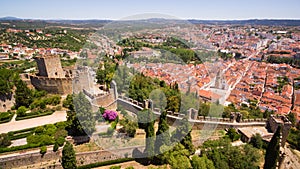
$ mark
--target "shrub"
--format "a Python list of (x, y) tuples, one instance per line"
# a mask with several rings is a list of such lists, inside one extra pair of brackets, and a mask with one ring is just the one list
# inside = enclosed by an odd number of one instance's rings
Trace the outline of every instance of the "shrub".
[(12, 117), (13, 117), (14, 113), (10, 112), (2, 112), (4, 113), (0, 113), (0, 124), (3, 123), (5, 123), (11, 121)]
[(40, 149), (40, 154), (44, 155), (47, 151), (47, 147), (46, 146), (42, 146)]
[(59, 146), (63, 146), (64, 142), (65, 142), (65, 138), (63, 137), (59, 137), (56, 141), (56, 142)]
[(102, 116), (105, 120), (112, 121), (116, 120), (118, 115), (117, 112), (110, 110), (105, 110), (103, 115)]
[(112, 135), (114, 131), (115, 130), (111, 127), (110, 126), (107, 130), (107, 134), (110, 135)]
[(33, 92), (32, 93), (34, 98), (40, 98), (47, 95), (47, 92), (43, 90), (39, 91), (40, 90), (33, 90)]
[(4, 148), (0, 148), (0, 153), (9, 152), (11, 152), (21, 150), (32, 148), (35, 148), (41, 146), (38, 144), (25, 144), (27, 145), (17, 146), (11, 147), (7, 148), (9, 147)]
[(39, 126), (35, 128), (34, 132), (37, 134), (42, 134), (45, 130), (44, 126)]
[(15, 140), (28, 137), (30, 135), (32, 135), (32, 132), (28, 131), (29, 132), (19, 133), (21, 134), (18, 133), (14, 135), (9, 136), (11, 140)]
[(10, 144), (11, 146), (11, 141), (8, 135), (9, 134), (4, 133), (2, 134), (0, 134), (0, 148), (9, 146)]
[(54, 113), (54, 111), (52, 110), (48, 110), (44, 112), (39, 111), (31, 112), (32, 113), (27, 113), (26, 116), (22, 117), (17, 117), (16, 120), (21, 120), (33, 118), (44, 116), (50, 115)]
[(50, 97), (45, 99), (45, 103), (48, 105), (53, 105), (54, 106), (60, 104), (61, 97), (58, 95), (54, 95)]
[(53, 147), (53, 151), (56, 152), (58, 150), (59, 146), (57, 142), (56, 142)]
[(134, 167), (132, 166), (128, 166), (130, 167), (126, 167), (125, 169), (134, 169)]
[(124, 162), (132, 161), (135, 159), (131, 158), (125, 158), (121, 159), (118, 159), (109, 161), (99, 162), (91, 164), (89, 164), (84, 166), (80, 166), (76, 169), (88, 169), (97, 167), (110, 165), (115, 164), (123, 163)]
[(55, 132), (54, 137), (55, 139), (59, 139), (57, 138), (61, 137), (65, 138), (67, 135), (67, 131), (64, 129), (59, 129)]
[(105, 110), (105, 108), (101, 107), (99, 108), (99, 112), (102, 116), (104, 114)]
[(138, 123), (134, 121), (126, 119), (122, 119), (120, 122), (120, 123), (123, 127), (123, 128), (128, 135), (130, 137), (134, 137), (136, 132), (136, 130), (138, 127)]
[(112, 166), (108, 169), (121, 169), (121, 166)]
[(27, 143), (30, 144), (35, 144), (46, 145), (50, 145), (54, 143), (54, 139), (50, 136), (46, 135), (31, 135), (27, 137)]
[(17, 111), (17, 115), (20, 117), (22, 117), (26, 116), (26, 111), (27, 111), (26, 107), (22, 106), (20, 106)]
[(66, 122), (59, 122), (54, 125), (59, 129), (65, 129), (67, 125)]
[(127, 111), (123, 110), (121, 110), (121, 114), (125, 117), (128, 116), (128, 115)]
[(53, 124), (49, 124), (45, 126), (45, 131), (46, 129), (45, 134), (51, 136), (52, 136), (56, 133), (57, 129), (55, 125)]
[(10, 112), (3, 112), (1, 113), (0, 114), (0, 121), (5, 120), (10, 118), (11, 114)]
[(39, 106), (41, 109), (45, 109), (46, 108), (46, 104), (44, 100), (42, 100), (39, 105)]
[(116, 121), (115, 121), (111, 123), (111, 127), (112, 129), (116, 129), (117, 123)]

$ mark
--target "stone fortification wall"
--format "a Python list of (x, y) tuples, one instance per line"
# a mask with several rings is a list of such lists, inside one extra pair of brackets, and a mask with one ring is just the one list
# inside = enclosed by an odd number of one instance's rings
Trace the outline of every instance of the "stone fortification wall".
[(40, 90), (44, 90), (50, 93), (59, 94), (72, 94), (72, 78), (52, 78), (30, 75), (30, 79), (32, 84), (35, 88)]

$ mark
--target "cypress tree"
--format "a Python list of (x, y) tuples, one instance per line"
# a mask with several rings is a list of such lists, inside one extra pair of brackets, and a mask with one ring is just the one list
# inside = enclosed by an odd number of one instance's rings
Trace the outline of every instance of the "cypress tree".
[(154, 124), (155, 123), (154, 116), (153, 112), (152, 112), (149, 110), (145, 110), (138, 112), (138, 124), (139, 128), (144, 129), (144, 130), (146, 134), (146, 143), (144, 153), (147, 154), (148, 157), (153, 157), (155, 154), (155, 146), (154, 148), (155, 141)]
[(160, 151), (160, 147), (163, 145), (168, 145), (170, 144), (170, 140), (169, 127), (167, 123), (167, 115), (166, 111), (163, 111), (160, 116), (158, 127), (158, 129), (156, 133), (155, 147), (155, 151), (157, 154), (162, 153), (164, 153)]
[(268, 145), (266, 152), (265, 158), (264, 169), (276, 169), (277, 163), (279, 159), (280, 143), (281, 126), (279, 125), (270, 142)]
[(67, 142), (63, 148), (62, 155), (62, 167), (65, 169), (75, 169), (77, 168), (76, 163), (76, 157), (75, 152), (73, 148), (73, 145), (68, 142)]

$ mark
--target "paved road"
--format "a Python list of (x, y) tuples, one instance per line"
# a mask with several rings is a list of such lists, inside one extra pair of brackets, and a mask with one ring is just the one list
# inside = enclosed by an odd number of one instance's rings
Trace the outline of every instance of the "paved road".
[(29, 119), (17, 121), (15, 121), (15, 117), (9, 122), (8, 123), (0, 124), (0, 133), (6, 133), (10, 131), (15, 131), (24, 129), (29, 128), (35, 127), (47, 124), (53, 124), (59, 122), (68, 120), (67, 119), (67, 115), (66, 111), (57, 111), (52, 114), (52, 115), (40, 117)]

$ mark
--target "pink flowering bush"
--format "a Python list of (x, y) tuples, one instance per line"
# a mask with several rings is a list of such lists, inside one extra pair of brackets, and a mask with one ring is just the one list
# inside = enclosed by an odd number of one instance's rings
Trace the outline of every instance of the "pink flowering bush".
[(117, 112), (116, 112), (112, 110), (105, 110), (102, 116), (105, 120), (112, 121), (116, 120), (117, 116), (118, 116)]

